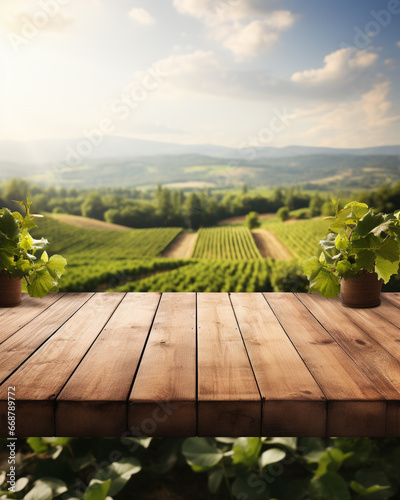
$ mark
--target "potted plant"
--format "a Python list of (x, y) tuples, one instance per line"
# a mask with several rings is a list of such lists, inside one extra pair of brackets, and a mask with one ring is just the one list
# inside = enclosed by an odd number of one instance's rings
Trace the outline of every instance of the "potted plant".
[(67, 261), (59, 255), (54, 255), (49, 258), (46, 252), (42, 252), (39, 258), (35, 255), (37, 251), (42, 249), (49, 242), (43, 238), (39, 240), (33, 239), (29, 232), (32, 228), (37, 227), (34, 221), (35, 217), (43, 217), (39, 215), (30, 214), (30, 204), (28, 200), (24, 202), (18, 202), (25, 208), (25, 217), (18, 212), (12, 212), (7, 208), (0, 209), (0, 306), (17, 306), (21, 301), (22, 282), (25, 278), (28, 294), (33, 297), (44, 297), (47, 293), (57, 291), (59, 279), (63, 273)]
[(316, 292), (325, 297), (337, 297), (341, 291), (341, 298), (344, 305), (351, 307), (373, 307), (380, 304), (380, 294), (383, 283), (387, 283), (392, 275), (398, 273), (400, 258), (400, 210), (390, 214), (376, 213), (365, 204), (353, 201), (340, 210), (336, 202), (336, 213), (330, 224), (326, 238), (320, 241), (322, 251), (319, 257), (309, 257), (302, 262), (304, 271), (310, 282), (309, 292)]

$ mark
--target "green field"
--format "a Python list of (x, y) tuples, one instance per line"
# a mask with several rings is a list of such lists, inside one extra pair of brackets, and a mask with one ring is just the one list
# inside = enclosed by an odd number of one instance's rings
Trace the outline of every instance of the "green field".
[(182, 230), (178, 228), (165, 228), (137, 229), (126, 231), (116, 231), (89, 229), (74, 226), (57, 221), (50, 217), (46, 217), (38, 222), (39, 227), (32, 232), (36, 237), (43, 235), (50, 241), (49, 253), (61, 253), (67, 258), (72, 255), (82, 261), (86, 260), (92, 264), (96, 264), (96, 260), (105, 258), (111, 262), (120, 259), (138, 259), (158, 257)]
[(199, 230), (195, 247), (193, 253), (193, 258), (206, 259), (218, 259), (239, 260), (260, 259), (261, 255), (258, 250), (255, 244), (249, 229), (242, 227), (235, 227), (228, 226), (224, 227), (208, 228)]
[(265, 223), (264, 227), (274, 233), (287, 248), (289, 248), (292, 253), (299, 258), (303, 258), (314, 255), (318, 253), (318, 243), (324, 237), (327, 232), (329, 220), (323, 219), (313, 219), (309, 220), (301, 220), (294, 222), (283, 222), (269, 221)]

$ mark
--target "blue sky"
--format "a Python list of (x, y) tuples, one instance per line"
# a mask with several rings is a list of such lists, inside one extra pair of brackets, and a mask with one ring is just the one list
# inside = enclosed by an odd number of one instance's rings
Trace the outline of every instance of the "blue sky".
[(303, 0), (101, 0), (2, 0), (0, 7), (0, 38), (2, 49), (2, 81), (0, 89), (1, 123), (1, 138), (19, 140), (80, 137), (100, 128), (104, 133), (177, 143), (211, 143), (234, 147), (303, 145), (339, 147), (359, 147), (400, 143), (400, 0)]

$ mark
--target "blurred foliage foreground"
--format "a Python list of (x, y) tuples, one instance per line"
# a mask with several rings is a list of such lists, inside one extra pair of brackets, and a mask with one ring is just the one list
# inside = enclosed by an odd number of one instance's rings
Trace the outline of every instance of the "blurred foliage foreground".
[[(400, 461), (400, 440), (395, 438), (188, 438), (165, 438), (161, 439), (125, 437), (119, 439), (63, 438), (38, 438), (17, 439), (16, 453), (10, 452), (10, 441), (0, 438), (0, 499), (50, 500), (54, 498), (65, 500), (160, 499), (236, 499), (240, 500), (273, 499), (279, 500), (324, 499), (341, 500), (366, 498), (372, 500), (399, 499), (400, 476), (398, 472)], [(14, 466), (16, 471), (10, 474)]]

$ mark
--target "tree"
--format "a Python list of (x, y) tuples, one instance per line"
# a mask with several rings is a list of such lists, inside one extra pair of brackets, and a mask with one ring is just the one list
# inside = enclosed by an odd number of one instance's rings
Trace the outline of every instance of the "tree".
[(258, 214), (257, 212), (252, 211), (247, 214), (245, 222), (247, 227), (251, 230), (252, 229), (258, 228), (260, 225)]
[(104, 220), (104, 206), (101, 198), (99, 194), (94, 192), (88, 195), (83, 203), (82, 202), (81, 209), (82, 215), (86, 217), (93, 218), (101, 220)]
[(289, 217), (289, 208), (286, 206), (282, 207), (281, 207), (276, 214), (277, 216), (277, 217), (281, 218), (282, 221), (286, 221)]

